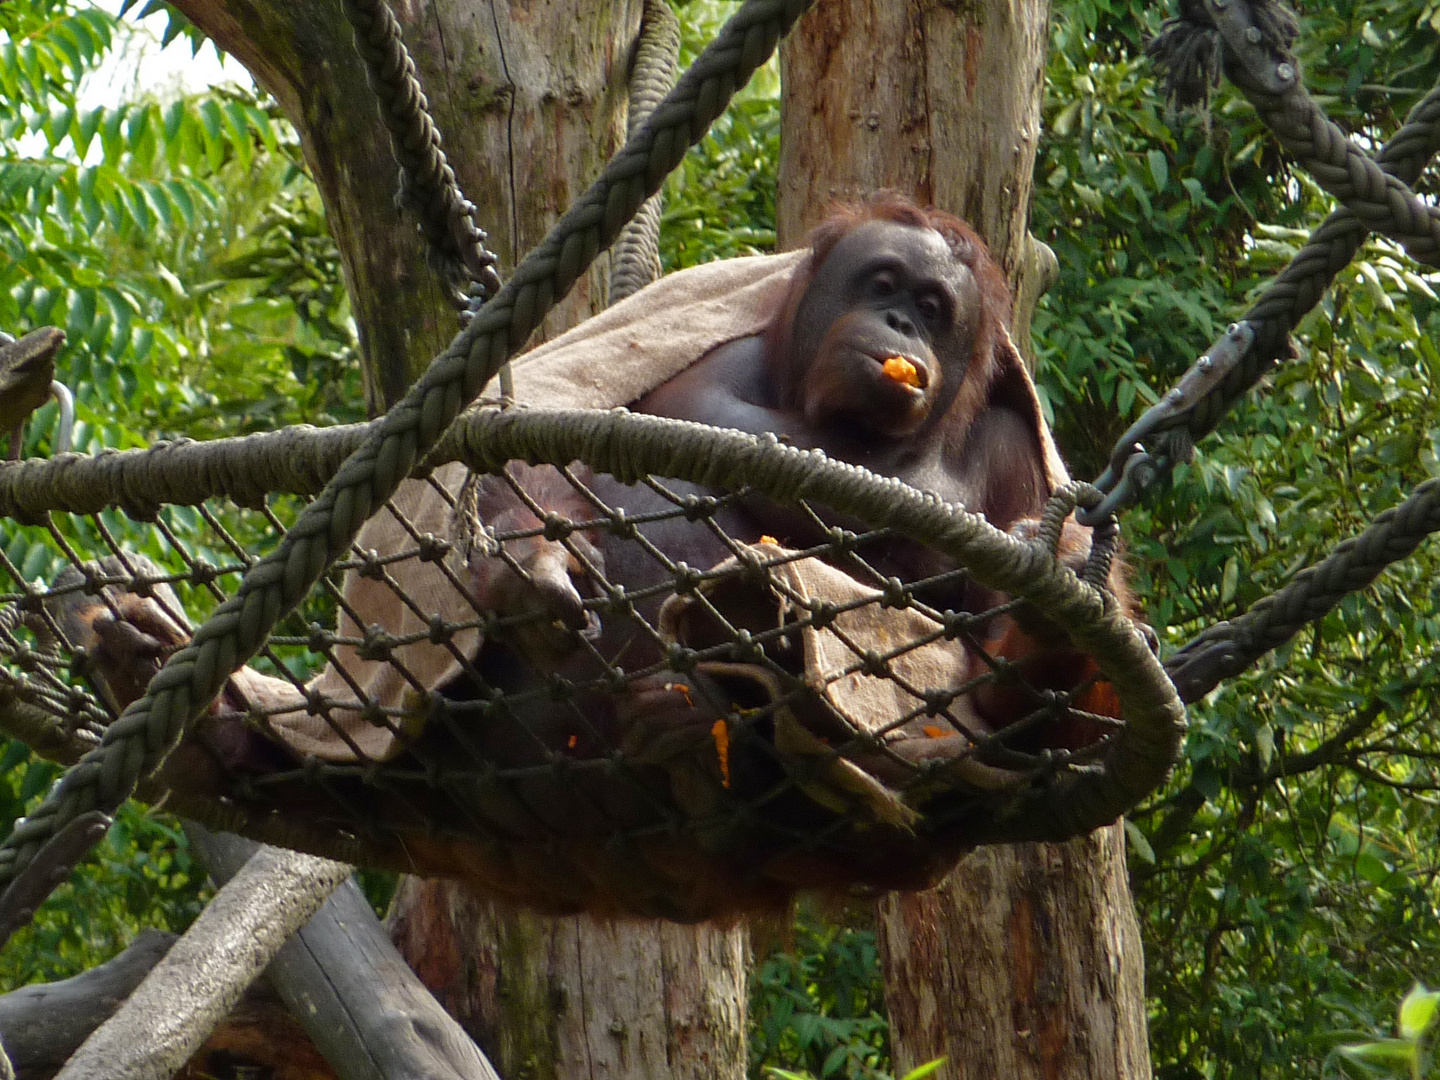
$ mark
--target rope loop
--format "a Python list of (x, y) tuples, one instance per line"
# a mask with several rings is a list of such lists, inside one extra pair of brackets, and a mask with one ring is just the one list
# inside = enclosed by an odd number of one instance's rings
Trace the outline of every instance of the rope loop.
[(80, 813), (92, 809), (113, 810), (169, 755), (194, 719), (220, 691), (230, 676), (254, 654), (276, 622), (300, 601), (331, 562), (347, 549), (373, 508), (384, 503), (496, 371), (524, 343), (540, 320), (676, 165), (804, 11), (812, 0), (747, 0), (647, 122), (606, 167), (601, 176), (522, 263), (511, 280), (474, 317), (397, 405), (376, 425), (273, 552), (251, 566), (233, 597), (219, 605), (186, 646), (169, 657), (146, 691), (107, 731), (104, 742), (58, 783), (25, 830), (17, 829), (0, 847), (0, 885), (9, 885), (40, 853), (50, 838)]

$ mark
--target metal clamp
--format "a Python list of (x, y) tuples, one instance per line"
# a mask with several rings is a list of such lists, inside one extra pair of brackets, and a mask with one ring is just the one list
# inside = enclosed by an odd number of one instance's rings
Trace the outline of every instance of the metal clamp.
[(1298, 61), (1287, 51), (1288, 42), (1269, 40), (1255, 20), (1250, 3), (1245, 0), (1208, 0), (1205, 8), (1224, 41), (1225, 71), (1233, 83), (1244, 84), (1251, 90), (1272, 95), (1283, 94), (1299, 86)]
[[(1247, 320), (1230, 324), (1225, 333), (1156, 404), (1146, 411), (1118, 440), (1107, 467), (1094, 484), (1105, 496), (1097, 506), (1076, 513), (1079, 523), (1092, 526), (1132, 502), (1179, 460), (1187, 460), (1194, 443), (1188, 427), (1194, 411), (1210, 396), (1221, 389), (1232, 372), (1239, 366), (1255, 341), (1255, 329)], [(1156, 447), (1153, 453), (1146, 451), (1146, 441)]]

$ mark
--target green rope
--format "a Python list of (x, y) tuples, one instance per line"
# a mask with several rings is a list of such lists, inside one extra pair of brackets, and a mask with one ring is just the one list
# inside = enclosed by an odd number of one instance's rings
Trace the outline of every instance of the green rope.
[(173, 655), (151, 682), (145, 696), (131, 705), (108, 730), (103, 744), (66, 773), (32, 816), (18, 822), (0, 850), (0, 883), (9, 884), (65, 825), (90, 810), (114, 810), (133, 792), (139, 780), (159, 766), (234, 671), (258, 651), (276, 622), (302, 599), (332, 561), (346, 551), (364, 522), (390, 495), (500, 367), (513, 354), (600, 251), (614, 241), (624, 225), (724, 109), (735, 92), (766, 59), (812, 0), (747, 0), (637, 135), (611, 160), (600, 177), (432, 365), (400, 403), (393, 407), (295, 524), (275, 551), (249, 569), (234, 597), (217, 608), (187, 647)]
[[(634, 134), (648, 119), (675, 81), (680, 42), (679, 21), (664, 0), (646, 0), (640, 37), (629, 89), (628, 133)], [(628, 297), (659, 277), (661, 269), (658, 247), (658, 238), (661, 221), (661, 197), (657, 195), (646, 200), (612, 248), (612, 264), (607, 305), (613, 305)]]

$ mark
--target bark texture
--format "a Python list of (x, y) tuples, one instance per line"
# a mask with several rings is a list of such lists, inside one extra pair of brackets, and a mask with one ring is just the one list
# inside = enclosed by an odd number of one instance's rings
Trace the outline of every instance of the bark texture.
[(303, 926), (351, 871), (345, 864), (266, 847), (252, 857), (235, 877), (220, 890), (180, 940), (174, 944), (117, 1011), (88, 1037), (57, 1075), (62, 1080), (165, 1080), (175, 1074), (204, 1043), (291, 934)]
[(479, 903), (452, 884), (412, 879), (406, 880), (392, 913), (392, 934), (422, 979), (454, 1015), (460, 1016), (502, 1077), (649, 1077), (679, 1080), (742, 1077), (745, 1069), (744, 1014), (746, 939), (741, 930), (647, 922), (603, 922), (586, 917), (548, 918), (495, 904)]
[[(404, 0), (393, 5), (456, 176), (474, 204), (504, 275), (587, 185), (623, 139), (628, 66), (639, 25), (642, 0)], [(304, 4), (275, 4), (259, 0), (179, 0), (176, 6), (238, 59), (277, 100), (297, 128), (340, 249), (366, 362), (367, 392), (372, 412), (390, 405), (453, 336), (458, 325), (427, 262), (414, 222), (395, 207), (397, 168), (338, 0)], [(543, 335), (552, 336), (604, 305), (606, 265), (602, 259), (544, 324)]]
[(782, 46), (782, 128), (776, 228), (782, 248), (797, 247), (834, 201), (854, 200), (885, 187), (963, 216), (984, 237), (1017, 296), (1016, 340), (1028, 355), (1028, 327), (1035, 300), (1053, 280), (1032, 281), (1051, 269), (1025, 233), (1040, 119), (1049, 0), (912, 0), (888, 4), (877, 0), (842, 0), (816, 5)]
[[(335, 891), (311, 920), (283, 945), (264, 973), (276, 1006), (298, 1020), (294, 1041), (320, 1053), (329, 1064), (320, 1076), (335, 1075), (350, 1080), (396, 1080), (415, 1076), (432, 1080), (500, 1080), (460, 1026), (449, 1016), (400, 956), (352, 877)], [(189, 823), (186, 832), (216, 885), (225, 885), (257, 850), (272, 850), (233, 834), (214, 833)], [(266, 1043), (253, 1037), (259, 1025), (244, 1026), (233, 1012), (224, 1029), (207, 1041), (208, 1060), (222, 1052), (280, 1072), (297, 1059), (294, 1047), (283, 1043), (261, 1058)]]
[[(967, 2), (839, 0), (813, 8), (782, 49), (783, 121), (778, 221), (781, 246), (796, 247), (831, 202), (889, 187), (966, 218), (982, 233), (1021, 301), (1014, 329), (1023, 350), (1028, 344), (1029, 313), (1054, 260), (1025, 233), (1040, 114), (1049, 7), (1045, 0), (971, 0)], [(942, 1075), (963, 1080), (1003, 1076), (1010, 1080), (1133, 1080), (1150, 1075), (1146, 1043), (1141, 949), (1125, 873), (1123, 835), (1119, 826), (1067, 844), (994, 847), (970, 855), (942, 886), (930, 893), (882, 899), (877, 912), (897, 1074), (940, 1056), (948, 1058)]]
[(783, 105), (778, 224), (782, 246), (793, 246), (823, 215), (829, 201), (858, 198), (880, 187), (892, 187), (926, 204), (962, 212), (987, 241), (996, 259), (1012, 278), (1024, 256), (1024, 237), (1039, 127), (1044, 57), (1048, 38), (1048, 3), (1025, 0), (973, 0), (966, 2), (844, 0), (815, 6), (783, 46)]
[[(398, 893), (392, 922), (398, 947), (507, 1077), (740, 1077), (743, 1073), (744, 931), (543, 918), (482, 903), (447, 883), (408, 881)], [(392, 0), (452, 166), (499, 258), (502, 277), (588, 185), (624, 138), (628, 76), (643, 0)], [(250, 69), (296, 124), (340, 248), (365, 356), (369, 402), (373, 412), (393, 402), (458, 329), (411, 221), (394, 208), (397, 170), (338, 1), (280, 5), (259, 0), (180, 0), (177, 6)], [(539, 334), (552, 337), (603, 306), (608, 265), (603, 258), (547, 320)]]
[(1038, 844), (979, 849), (937, 890), (888, 898), (883, 904), (878, 946), (885, 969), (896, 1075), (941, 1056), (948, 1058), (946, 1075), (961, 1080), (1002, 1076), (1016, 1080), (1085, 1080), (1150, 1078), (1145, 1029), (1141, 943), (1125, 873), (1123, 828), (1114, 825), (1091, 836), (1056, 845)]
[(108, 1019), (170, 949), (178, 935), (149, 929), (142, 931), (125, 951), (103, 964), (66, 980), (25, 986), (0, 997), (0, 1042), (18, 1077), (28, 1080), (51, 1076), (101, 1023)]

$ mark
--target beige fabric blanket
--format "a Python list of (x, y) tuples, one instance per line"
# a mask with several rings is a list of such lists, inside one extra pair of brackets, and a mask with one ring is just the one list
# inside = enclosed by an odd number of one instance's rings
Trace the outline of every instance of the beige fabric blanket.
[[(338, 644), (327, 668), (308, 685), (330, 702), (330, 720), (310, 714), (294, 690), (295, 709), (272, 717), (275, 732), (296, 751), (332, 761), (388, 760), (423, 726), (428, 710), (426, 692), (455, 678), (479, 644), (476, 612), (457, 584), (466, 578), (461, 558), (453, 547), (442, 563), (413, 558), (386, 564), (380, 576), (349, 572), (344, 585)], [(805, 252), (715, 262), (671, 275), (513, 362), (516, 399), (523, 405), (553, 408), (608, 408), (631, 403), (689, 366), (719, 344), (759, 332), (774, 314), (791, 275), (804, 262)], [(464, 466), (452, 463), (436, 471), (433, 482), (406, 481), (392, 500), (398, 516), (383, 508), (362, 529), (356, 547), (381, 556), (415, 548), (423, 535), (454, 540), (453, 498), (465, 476)], [(1030, 376), (1007, 338), (999, 378), (1010, 383), (1006, 400), (1027, 399), (1053, 483), (1064, 482), (1065, 472), (1043, 420)], [(363, 647), (367, 627), (381, 627), (387, 635), (411, 642), (390, 647), (398, 668)], [(427, 639), (432, 617), (437, 615), (447, 623), (470, 623), (443, 646)], [(404, 715), (373, 723), (356, 705), (366, 697)], [(859, 583), (827, 569), (821, 589), (860, 589)], [(237, 690), (262, 677), (247, 670), (237, 676)]]

